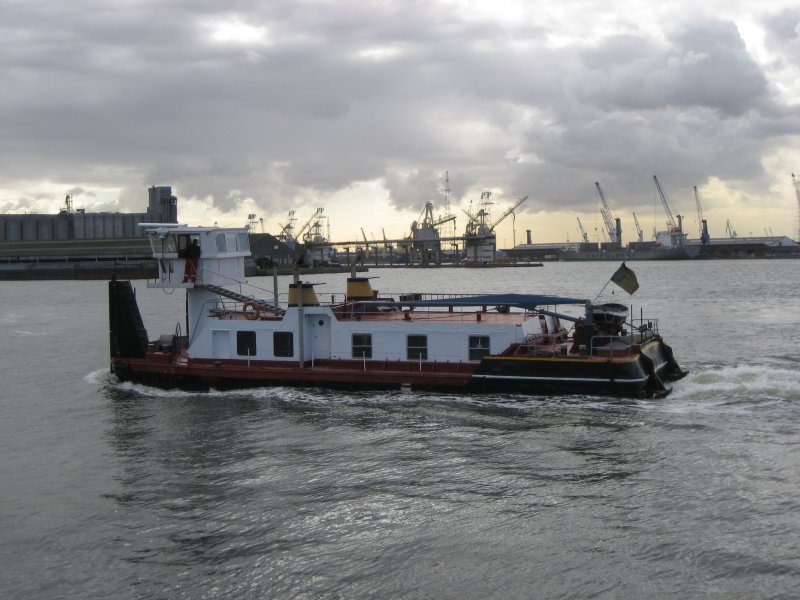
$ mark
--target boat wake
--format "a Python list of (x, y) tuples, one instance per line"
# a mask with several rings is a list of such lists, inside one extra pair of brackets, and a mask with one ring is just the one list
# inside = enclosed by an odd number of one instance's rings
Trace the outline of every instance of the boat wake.
[(672, 393), (664, 400), (632, 400), (587, 396), (519, 396), (476, 394), (443, 394), (402, 390), (383, 392), (372, 391), (338, 392), (320, 388), (271, 386), (237, 390), (212, 390), (204, 392), (158, 388), (131, 382), (121, 382), (107, 369), (94, 370), (83, 378), (87, 383), (125, 394), (147, 398), (174, 399), (207, 399), (252, 400), (296, 407), (311, 406), (444, 406), (459, 407), (471, 410), (493, 410), (510, 411), (516, 414), (526, 414), (549, 408), (567, 409), (574, 408), (618, 411), (626, 406), (649, 410), (693, 411), (738, 410), (748, 412), (755, 407), (776, 404), (800, 405), (800, 371), (764, 366), (737, 365), (717, 367), (694, 367), (688, 376), (673, 385)]
[(739, 403), (787, 402), (792, 403), (800, 400), (800, 371), (763, 365), (733, 365), (735, 366), (708, 367), (693, 369), (687, 377), (675, 383), (667, 401), (671, 403), (678, 401), (716, 401), (717, 404), (732, 405)]
[(107, 369), (100, 369), (87, 374), (84, 379), (89, 384), (101, 386), (119, 393), (144, 398), (184, 400), (189, 399), (206, 400), (210, 399), (249, 400), (296, 408), (311, 407), (357, 406), (381, 408), (402, 407), (450, 407), (456, 409), (499, 412), (522, 416), (549, 408), (566, 409), (575, 408), (601, 410), (618, 410), (620, 405), (626, 405), (637, 401), (596, 396), (526, 396), (503, 394), (442, 394), (433, 392), (404, 390), (384, 391), (367, 390), (363, 391), (333, 391), (325, 388), (271, 386), (233, 390), (190, 391), (175, 389), (164, 389), (131, 382), (121, 382)]

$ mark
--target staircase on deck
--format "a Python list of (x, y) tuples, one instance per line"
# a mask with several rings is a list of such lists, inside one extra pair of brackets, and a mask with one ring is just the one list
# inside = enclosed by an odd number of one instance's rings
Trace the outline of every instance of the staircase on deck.
[(283, 309), (264, 300), (254, 298), (253, 296), (248, 296), (223, 287), (211, 284), (196, 284), (196, 287), (207, 289), (219, 295), (244, 304), (250, 303), (256, 305), (262, 310), (282, 314), (285, 312)]

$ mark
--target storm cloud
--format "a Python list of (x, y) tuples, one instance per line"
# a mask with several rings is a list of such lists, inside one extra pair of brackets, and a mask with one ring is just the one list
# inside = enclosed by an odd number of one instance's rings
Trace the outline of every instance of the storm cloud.
[(734, 19), (708, 17), (664, 23), (657, 32), (630, 24), (557, 43), (561, 30), (533, 13), (519, 19), (475, 20), (449, 3), (413, 2), (352, 3), (348, 2), (162, 2), (110, 3), (79, 0), (66, 6), (4, 1), (0, 29), (0, 69), (4, 82), (0, 97), (0, 201), (6, 208), (29, 206), (41, 180), (84, 191), (89, 201), (94, 185), (121, 188), (119, 207), (127, 208), (147, 185), (171, 184), (182, 197), (202, 199), (221, 211), (235, 211), (248, 199), (269, 213), (316, 203), (361, 182), (380, 181), (392, 206), (416, 212), (442, 191), (444, 171), (450, 171), (453, 202), (466, 202), (484, 190), (500, 190), (506, 197), (531, 196), (521, 210), (582, 210), (595, 204), (594, 180), (613, 191), (615, 206), (636, 208), (649, 193), (653, 174), (688, 189), (714, 179), (757, 193), (773, 185), (763, 160), (796, 140), (800, 112), (774, 82), (777, 74), (796, 68), (799, 10), (761, 14), (766, 46), (774, 51), (770, 63), (756, 61)]

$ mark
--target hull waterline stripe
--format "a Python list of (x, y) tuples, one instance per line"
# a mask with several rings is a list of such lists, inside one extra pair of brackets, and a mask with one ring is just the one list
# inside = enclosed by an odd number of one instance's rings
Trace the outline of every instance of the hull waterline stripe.
[(581, 382), (602, 383), (641, 383), (648, 380), (649, 376), (633, 379), (623, 379), (617, 378), (613, 379), (607, 378), (560, 377), (528, 376), (491, 375), (482, 374), (474, 374), (473, 378), (508, 380), (524, 380), (547, 381)]

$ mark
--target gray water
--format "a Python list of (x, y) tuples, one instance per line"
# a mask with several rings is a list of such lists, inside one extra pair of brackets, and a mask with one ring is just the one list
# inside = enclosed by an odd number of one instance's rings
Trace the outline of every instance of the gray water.
[[(800, 349), (800, 260), (678, 263), (632, 262), (642, 288), (632, 297), (607, 287), (603, 296), (660, 318), (660, 330), (689, 374), (665, 400), (618, 400), (590, 397), (446, 396), (406, 392), (344, 394), (315, 389), (268, 388), (243, 392), (188, 394), (119, 383), (108, 372), (106, 284), (102, 282), (0, 282), (0, 520), (0, 598), (797, 598), (800, 587)], [(567, 263), (515, 269), (372, 270), (374, 287), (386, 291), (531, 292), (594, 297), (618, 266), (611, 263)], [(184, 306), (181, 292), (168, 295), (137, 282), (138, 299), (151, 337), (173, 331)], [(321, 294), (343, 291), (345, 275), (312, 276)], [(252, 283), (271, 290), (270, 279), (253, 279)]]

